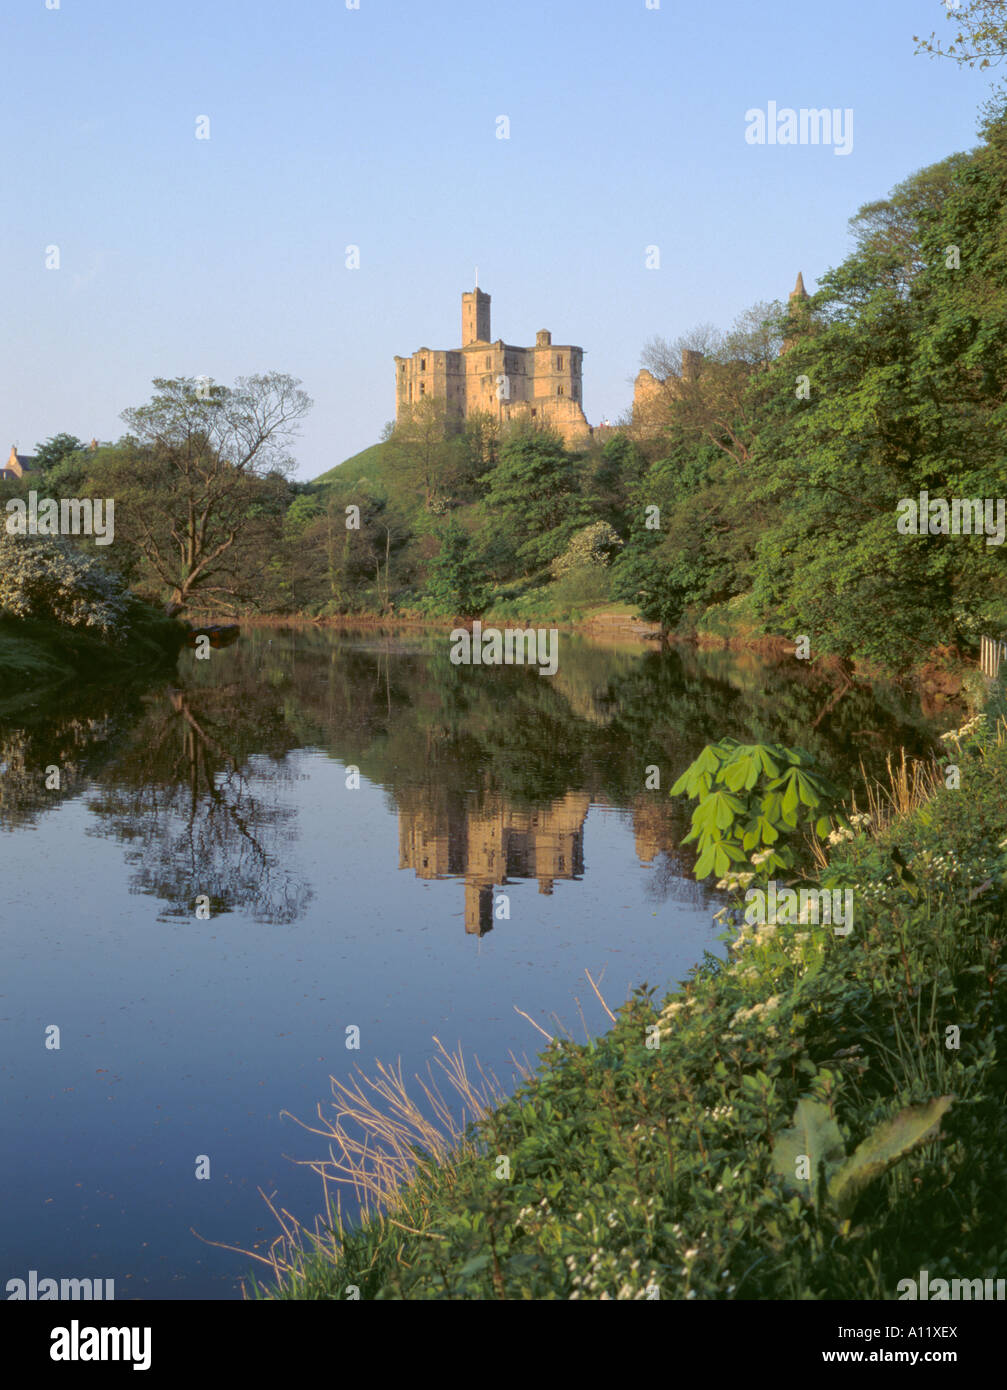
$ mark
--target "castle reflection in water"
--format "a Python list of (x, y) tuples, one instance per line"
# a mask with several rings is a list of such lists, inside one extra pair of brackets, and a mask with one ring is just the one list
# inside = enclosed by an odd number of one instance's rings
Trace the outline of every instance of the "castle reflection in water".
[[(583, 832), (592, 797), (585, 791), (570, 791), (563, 798), (528, 809), (513, 808), (499, 794), (455, 796), (425, 786), (399, 791), (399, 869), (412, 869), (420, 879), (463, 878), (465, 932), (482, 936), (493, 928), (494, 890), (518, 879), (536, 879), (539, 893), (551, 894), (556, 880), (578, 880), (584, 873)], [(642, 795), (631, 806), (636, 853), (641, 862), (650, 864), (659, 852), (674, 848), (670, 805)]]

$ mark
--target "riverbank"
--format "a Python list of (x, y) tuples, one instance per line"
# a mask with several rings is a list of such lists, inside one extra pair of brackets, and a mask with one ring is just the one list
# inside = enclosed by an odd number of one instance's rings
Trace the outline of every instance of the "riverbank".
[[(574, 618), (538, 614), (515, 617), (506, 611), (489, 610), (480, 618), (485, 626), (549, 626), (605, 644), (630, 644), (653, 649), (665, 645), (751, 653), (776, 660), (795, 658), (795, 640), (767, 632), (744, 616), (743, 606), (734, 601), (709, 610), (677, 631), (662, 633), (660, 625), (642, 618), (632, 606), (605, 603)], [(801, 664), (829, 672), (837, 681), (896, 682), (916, 687), (928, 715), (964, 700), (973, 709), (981, 682), (977, 666), (949, 650), (936, 650), (927, 662), (908, 673), (860, 662), (848, 663), (837, 657), (811, 650)], [(243, 628), (272, 627), (329, 628), (342, 631), (448, 631), (463, 620), (408, 613), (335, 615), (322, 618), (303, 615), (224, 615), (209, 613), (200, 615), (201, 622), (239, 622)]]
[(129, 613), (128, 637), (116, 642), (85, 628), (75, 628), (52, 621), (0, 617), (0, 699), (8, 700), (18, 695), (37, 695), (73, 680), (91, 680), (173, 665), (185, 640), (185, 628), (146, 605), (134, 604)]
[[(1002, 1040), (1007, 1025), (1001, 933), (1007, 910), (1007, 726), (987, 718), (946, 742), (961, 782), (876, 830), (835, 844), (820, 885), (853, 893), (853, 931), (842, 937), (827, 926), (784, 924), (732, 932), (726, 961), (708, 956), (684, 986), (662, 997), (644, 986), (616, 1012), (611, 1031), (587, 1044), (551, 1041), (533, 1074), (510, 1099), (487, 1104), (478, 1124), (462, 1136), (417, 1130), (427, 1157), (358, 1230), (326, 1235), (283, 1245), (268, 1296), (297, 1298), (454, 1299), (691, 1299), (891, 1299), (907, 1277), (995, 1276), (1007, 1263), (1007, 1249), (994, 1200), (1007, 1178), (1007, 1121), (1001, 1099), (1007, 1079)], [(794, 1159), (805, 1153), (832, 1165), (901, 1114), (904, 1134), (890, 1133), (872, 1181), (812, 1193), (813, 1179), (798, 1181)], [(915, 1126), (912, 1108), (953, 1095), (938, 1123)], [(799, 1101), (806, 1124), (792, 1133)], [(900, 1148), (908, 1155), (883, 1171)]]

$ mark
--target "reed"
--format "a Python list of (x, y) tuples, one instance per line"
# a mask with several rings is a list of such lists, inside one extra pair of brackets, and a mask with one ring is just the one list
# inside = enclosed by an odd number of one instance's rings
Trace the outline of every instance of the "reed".
[(861, 771), (865, 781), (868, 811), (872, 819), (872, 828), (875, 834), (889, 827), (893, 820), (911, 813), (928, 802), (945, 784), (941, 766), (935, 761), (907, 757), (904, 746), (895, 759), (891, 753), (886, 758), (887, 785), (879, 780), (870, 781), (861, 761)]
[[(886, 759), (886, 775), (884, 779), (870, 778), (861, 759), (859, 766), (865, 790), (870, 835), (877, 837), (885, 833), (896, 819), (911, 813), (931, 800), (936, 793), (945, 786), (943, 770), (936, 761), (908, 757), (904, 747), (896, 754), (889, 754)], [(829, 866), (829, 856), (826, 846), (816, 836), (808, 834), (805, 839), (815, 866), (820, 873)], [(860, 814), (855, 791), (850, 798), (848, 816), (852, 819)], [(1002, 736), (998, 725), (998, 747), (1007, 732), (1007, 721), (1000, 721), (1003, 725)]]
[[(450, 1053), (435, 1036), (436, 1054), (427, 1068), (427, 1078), (417, 1075), (418, 1094), (411, 1094), (401, 1067), (378, 1062), (374, 1078), (357, 1068), (357, 1076), (347, 1083), (330, 1076), (334, 1100), (317, 1105), (317, 1124), (304, 1121), (286, 1111), (280, 1112), (307, 1132), (328, 1139), (328, 1158), (291, 1161), (314, 1170), (322, 1179), (325, 1208), (309, 1228), (259, 1189), (280, 1229), (266, 1253), (207, 1239), (207, 1244), (235, 1251), (269, 1268), (275, 1285), (294, 1292), (310, 1272), (317, 1279), (318, 1256), (336, 1266), (345, 1232), (340, 1191), (351, 1187), (356, 1202), (355, 1231), (368, 1234), (376, 1258), (385, 1248), (389, 1226), (438, 1239), (429, 1229), (428, 1179), (442, 1179), (460, 1161), (481, 1152), (470, 1127), (505, 1099), (506, 1093), (494, 1074), (487, 1075), (476, 1058), (471, 1075), (460, 1046)], [(521, 1079), (530, 1078), (529, 1068), (510, 1058)], [(252, 1281), (256, 1294), (264, 1292)]]

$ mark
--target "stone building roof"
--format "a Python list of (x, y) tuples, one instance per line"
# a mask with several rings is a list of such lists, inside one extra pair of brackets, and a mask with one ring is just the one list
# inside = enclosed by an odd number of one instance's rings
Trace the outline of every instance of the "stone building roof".
[(12, 445), (9, 456), (5, 464), (0, 465), (0, 479), (7, 480), (21, 477), (26, 473), (34, 471), (36, 467), (36, 460), (35, 456), (20, 454), (16, 451), (16, 446)]

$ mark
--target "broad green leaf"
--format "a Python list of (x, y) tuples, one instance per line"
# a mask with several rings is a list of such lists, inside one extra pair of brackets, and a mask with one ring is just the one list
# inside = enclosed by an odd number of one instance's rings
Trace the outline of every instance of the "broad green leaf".
[(808, 775), (798, 772), (795, 778), (800, 799), (806, 806), (813, 808), (819, 804), (821, 797), (815, 786), (814, 782)]
[(724, 754), (714, 745), (707, 745), (676, 781), (672, 787), (670, 794), (675, 795), (684, 793), (693, 798), (701, 791), (708, 791), (714, 776), (720, 767)]
[(734, 822), (738, 815), (743, 815), (747, 809), (745, 805), (739, 798), (728, 793), (718, 793), (709, 798), (708, 804), (713, 808), (716, 818), (717, 827), (722, 830), (728, 829)]
[(776, 828), (766, 816), (759, 817), (759, 827), (763, 844), (768, 845), (774, 844), (779, 838), (779, 833)]
[(723, 769), (721, 775), (724, 783), (730, 791), (735, 792), (753, 786), (758, 776), (758, 767), (749, 759), (743, 758), (735, 761)]
[[(816, 1198), (819, 1179), (819, 1166), (824, 1162), (826, 1180), (845, 1157), (845, 1146), (837, 1124), (827, 1105), (806, 1097), (799, 1100), (793, 1118), (793, 1127), (779, 1134), (774, 1144), (772, 1156), (773, 1170), (781, 1176), (789, 1190), (796, 1192), (809, 1202)], [(796, 1176), (798, 1160), (803, 1157), (809, 1159), (810, 1179), (800, 1179)]]
[(925, 1104), (904, 1109), (892, 1119), (883, 1123), (863, 1141), (829, 1183), (829, 1196), (841, 1217), (846, 1218), (851, 1214), (863, 1189), (914, 1148), (936, 1136), (942, 1118), (954, 1099), (953, 1095), (944, 1095)]
[(708, 876), (714, 867), (715, 857), (714, 846), (708, 846), (702, 853), (696, 864), (694, 873), (697, 880)]
[(757, 745), (763, 771), (768, 777), (775, 778), (779, 776), (779, 770), (777, 765), (765, 747), (761, 745)]

